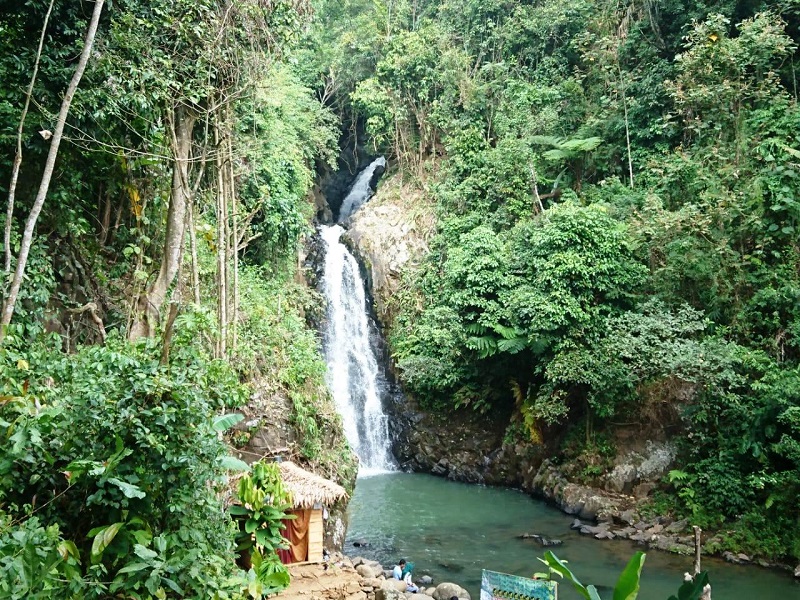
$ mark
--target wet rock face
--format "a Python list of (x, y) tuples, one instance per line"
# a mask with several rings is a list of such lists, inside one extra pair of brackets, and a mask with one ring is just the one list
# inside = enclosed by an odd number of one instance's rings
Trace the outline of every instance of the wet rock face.
[(612, 471), (605, 476), (603, 487), (607, 492), (631, 494), (637, 497), (646, 497), (655, 487), (655, 483), (667, 473), (676, 456), (676, 451), (673, 445), (667, 442), (647, 441), (642, 449), (635, 451), (631, 451), (617, 458), (616, 465)]

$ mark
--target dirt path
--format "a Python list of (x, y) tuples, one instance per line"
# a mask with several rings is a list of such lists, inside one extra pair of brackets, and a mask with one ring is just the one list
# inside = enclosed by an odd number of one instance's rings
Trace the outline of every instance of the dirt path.
[[(367, 592), (362, 589), (362, 578), (354, 569), (351, 562), (346, 559), (329, 563), (327, 570), (324, 564), (309, 564), (289, 567), (291, 578), (291, 583), (289, 587), (274, 597), (283, 600), (367, 600)], [(372, 587), (367, 590), (372, 592)]]

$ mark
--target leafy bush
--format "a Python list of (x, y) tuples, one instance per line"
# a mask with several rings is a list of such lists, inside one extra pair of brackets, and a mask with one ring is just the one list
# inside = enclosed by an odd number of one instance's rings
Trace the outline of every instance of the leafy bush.
[(172, 596), (206, 598), (228, 598), (242, 587), (235, 577), (232, 522), (224, 516), (217, 490), (224, 480), (222, 462), (227, 452), (214, 427), (213, 416), (228, 393), (219, 387), (231, 381), (209, 379), (208, 359), (192, 346), (174, 347), (170, 364), (161, 364), (161, 349), (150, 339), (133, 346), (112, 334), (104, 347), (86, 347), (67, 357), (49, 345), (22, 350), (7, 337), (0, 366), (8, 399), (0, 408), (2, 456), (0, 463), (0, 498), (8, 514), (6, 535), (27, 545), (23, 535), (48, 536), (37, 553), (43, 565), (53, 557), (51, 549), (60, 547), (74, 577), (64, 582), (88, 599), (121, 592), (135, 598)]

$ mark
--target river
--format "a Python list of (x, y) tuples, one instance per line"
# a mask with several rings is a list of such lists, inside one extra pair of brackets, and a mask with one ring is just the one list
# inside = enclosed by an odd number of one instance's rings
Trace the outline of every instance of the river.
[[(435, 582), (450, 581), (466, 587), (475, 600), (479, 594), (481, 568), (525, 576), (547, 569), (536, 560), (546, 551), (536, 541), (517, 538), (521, 533), (534, 533), (564, 541), (562, 546), (551, 548), (559, 558), (568, 560), (572, 569), (584, 584), (596, 584), (603, 598), (611, 598), (611, 589), (630, 556), (640, 547), (628, 541), (598, 541), (570, 530), (571, 517), (518, 491), (457, 483), (427, 475), (395, 472), (359, 478), (349, 509), (349, 526), (346, 547), (347, 554), (378, 560), (388, 569), (402, 557), (415, 563), (415, 577), (430, 574)], [(703, 568), (710, 571), (713, 600), (800, 600), (800, 586), (789, 574), (755, 567), (734, 566), (717, 559), (703, 558)], [(677, 591), (684, 572), (692, 568), (692, 558), (649, 550), (645, 563), (639, 600), (665, 600)], [(559, 584), (559, 600), (580, 599), (567, 583)], [(367, 540), (368, 547), (353, 547), (354, 540)]]

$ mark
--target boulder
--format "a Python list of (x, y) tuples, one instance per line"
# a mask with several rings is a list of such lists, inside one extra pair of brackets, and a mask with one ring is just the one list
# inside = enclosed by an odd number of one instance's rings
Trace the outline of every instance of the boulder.
[(603, 523), (596, 526), (587, 525), (583, 525), (580, 530), (580, 533), (587, 535), (596, 535), (602, 533), (608, 532), (609, 528), (609, 523)]
[(444, 582), (437, 586), (432, 595), (435, 600), (450, 600), (453, 596), (460, 598), (460, 599), (471, 600), (471, 596), (464, 588), (452, 583)]
[(725, 551), (722, 555), (722, 558), (728, 562), (735, 564), (739, 564), (741, 562), (738, 558), (734, 553), (729, 551)]
[(379, 588), (383, 580), (376, 578), (367, 578), (362, 581), (362, 589), (365, 587)]
[(345, 586), (344, 591), (347, 595), (353, 595), (361, 591), (361, 587), (358, 581), (354, 580), (350, 580)]
[(633, 535), (638, 531), (633, 527), (628, 527), (622, 528), (613, 532), (619, 537), (624, 538), (628, 538)]
[(603, 514), (607, 515), (613, 513), (613, 500), (607, 497), (600, 495), (589, 495), (585, 500), (583, 505), (577, 516), (583, 519), (590, 520), (597, 519), (599, 515)]
[(664, 529), (663, 525), (657, 524), (655, 524), (650, 528), (646, 530), (646, 533), (652, 535), (660, 534)]
[(420, 593), (417, 593), (407, 596), (408, 600), (432, 600), (434, 599), (430, 596), (426, 594)]
[(583, 526), (583, 522), (579, 519), (574, 519), (571, 525), (570, 526), (571, 529), (576, 530), (580, 530)]
[(366, 579), (372, 579), (377, 577), (381, 572), (380, 570), (374, 568), (373, 566), (365, 564), (359, 564), (355, 569), (357, 573)]
[(638, 474), (636, 467), (631, 464), (623, 464), (615, 467), (611, 473), (607, 477), (605, 487), (606, 490), (618, 493), (627, 492), (631, 491), (634, 482), (637, 478)]
[(638, 499), (647, 497), (652, 491), (656, 489), (657, 485), (655, 483), (647, 482), (635, 486), (633, 489), (633, 495)]
[(419, 578), (419, 584), (422, 585), (428, 586), (429, 585), (433, 582), (432, 577), (428, 576), (429, 575), (424, 575)]
[(367, 600), (367, 594), (363, 591), (359, 590), (358, 592), (351, 594), (346, 597), (346, 600)]
[(375, 590), (375, 600), (405, 600), (405, 594), (397, 589), (391, 587), (385, 588), (382, 587)]
[(386, 590), (394, 590), (400, 592), (405, 592), (407, 587), (404, 581), (398, 580), (393, 578), (389, 578), (381, 582), (379, 589)]
[(365, 547), (369, 546), (369, 542), (365, 539), (362, 538), (354, 541), (353, 544), (356, 547)]
[(685, 518), (674, 522), (668, 525), (665, 529), (666, 532), (671, 533), (681, 533), (685, 531), (688, 526), (688, 522)]

